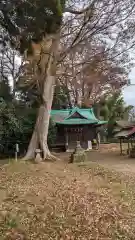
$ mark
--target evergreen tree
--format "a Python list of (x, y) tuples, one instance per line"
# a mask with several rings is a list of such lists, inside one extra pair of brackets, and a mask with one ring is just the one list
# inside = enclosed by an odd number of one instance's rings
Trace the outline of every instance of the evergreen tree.
[(0, 98), (6, 101), (11, 102), (13, 97), (11, 93), (11, 89), (9, 83), (8, 84), (8, 79), (4, 79), (4, 81), (1, 77), (0, 84)]
[(52, 109), (62, 109), (71, 107), (69, 102), (68, 101), (68, 97), (67, 97), (69, 93), (69, 91), (66, 86), (61, 85), (57, 85), (55, 89), (54, 96), (53, 100)]
[(112, 137), (113, 133), (114, 123), (119, 120), (124, 119), (124, 120), (128, 120), (130, 110), (134, 107), (132, 106), (126, 106), (124, 100), (123, 95), (122, 97), (121, 91), (117, 91), (119, 92), (116, 92), (112, 95), (108, 97), (104, 100), (100, 102), (100, 115), (103, 119), (108, 121), (108, 128), (107, 133), (108, 131), (108, 137)]
[(32, 81), (34, 76), (34, 83), (38, 89), (40, 94), (40, 106), (36, 123), (35, 127), (29, 147), (25, 159), (29, 159), (34, 157), (35, 153), (35, 149), (40, 146), (43, 152), (44, 158), (51, 157), (47, 144), (47, 138), (48, 132), (50, 111), (51, 109), (53, 97), (53, 90), (55, 82), (56, 68), (57, 57), (59, 42), (59, 33), (62, 21), (63, 13), (63, 9), (65, 5), (65, 0), (57, 0), (43, 1), (45, 0), (37, 1), (30, 1), (32, 0), (24, 1), (22, 0), (18, 2), (15, 0), (6, 2), (3, 0), (0, 6), (1, 13), (0, 24), (7, 31), (8, 39), (12, 45), (25, 55), (25, 57), (28, 63), (27, 68), (25, 79), (30, 79), (30, 84), (33, 85)]

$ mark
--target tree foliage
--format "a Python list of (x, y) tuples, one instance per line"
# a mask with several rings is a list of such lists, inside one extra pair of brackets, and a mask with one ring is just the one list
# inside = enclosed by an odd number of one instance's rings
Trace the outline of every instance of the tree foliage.
[(0, 6), (0, 12), (1, 10), (0, 19), (0, 25), (5, 29), (8, 34), (7, 40), (11, 40), (9, 41), (18, 49), (23, 53), (28, 49), (31, 51), (31, 41), (41, 41), (44, 36), (48, 33), (54, 33), (58, 29), (60, 24), (62, 20), (62, 15), (63, 9), (65, 2), (64, 0), (57, 0), (43, 1), (45, 0), (39, 1), (37, 0), (33, 2), (32, 0), (24, 1), (23, 0), (19, 1), (19, 2), (15, 0), (11, 1), (6, 1), (2, 0)]
[(68, 96), (69, 96), (69, 91), (67, 87), (62, 85), (56, 85), (55, 89), (53, 102), (52, 107), (52, 109), (56, 109), (67, 108), (71, 107)]
[(28, 107), (26, 103), (21, 99), (15, 99), (13, 94), (11, 90), (11, 86), (10, 86), (7, 78), (6, 80), (1, 78), (0, 85), (0, 155), (9, 156), (13, 156), (15, 149), (15, 144), (19, 142), (20, 148), (20, 154), (24, 153), (24, 151), (26, 148), (31, 136), (35, 121), (36, 115), (36, 108)]
[(112, 95), (101, 101), (100, 102), (100, 115), (103, 119), (108, 121), (108, 137), (112, 137), (114, 127), (114, 123), (119, 120), (124, 119), (124, 120), (128, 120), (131, 109), (133, 109), (133, 106), (130, 105), (126, 106), (124, 100), (123, 95), (122, 97), (121, 91), (117, 91)]

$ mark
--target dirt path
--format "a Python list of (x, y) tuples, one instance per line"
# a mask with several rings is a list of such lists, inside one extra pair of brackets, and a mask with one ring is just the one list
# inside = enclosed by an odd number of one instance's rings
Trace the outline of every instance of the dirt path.
[[(111, 170), (116, 170), (116, 171), (128, 174), (135, 174), (135, 159), (132, 159), (127, 156), (128, 155), (122, 156), (120, 154), (119, 144), (115, 144), (117, 143), (113, 144), (101, 144), (100, 146), (100, 150), (98, 151), (92, 151), (88, 153), (87, 152), (89, 162), (95, 162), (102, 166), (107, 168)], [(70, 154), (65, 153), (61, 153), (59, 156), (60, 158), (66, 160), (64, 161), (68, 161)], [(127, 150), (127, 144), (124, 144), (123, 147), (125, 150), (125, 154)]]
[(125, 173), (132, 174), (134, 173), (135, 175), (135, 159), (132, 159), (127, 156), (120, 156), (120, 154), (116, 152), (103, 153), (97, 152), (92, 152), (88, 154), (89, 159), (93, 162), (97, 162), (100, 165), (108, 168), (114, 170), (119, 171)]

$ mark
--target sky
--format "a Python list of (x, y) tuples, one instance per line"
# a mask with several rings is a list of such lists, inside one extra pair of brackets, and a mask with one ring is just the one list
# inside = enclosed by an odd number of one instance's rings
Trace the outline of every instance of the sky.
[[(131, 86), (125, 87), (124, 86), (123, 93), (124, 99), (127, 105), (131, 105), (135, 106), (135, 72), (135, 68), (133, 68), (129, 76), (129, 78), (131, 81)], [(133, 83), (134, 85), (132, 85)]]

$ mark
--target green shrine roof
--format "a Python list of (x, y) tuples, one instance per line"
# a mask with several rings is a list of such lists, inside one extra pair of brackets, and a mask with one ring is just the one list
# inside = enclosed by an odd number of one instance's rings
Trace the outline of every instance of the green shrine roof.
[(72, 109), (55, 110), (51, 110), (51, 118), (56, 124), (67, 125), (83, 125), (94, 124), (99, 126), (107, 123), (107, 121), (102, 121), (98, 120), (95, 116), (92, 108), (87, 109), (83, 109), (76, 107)]

